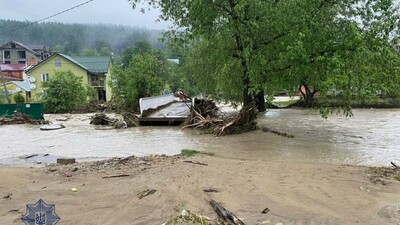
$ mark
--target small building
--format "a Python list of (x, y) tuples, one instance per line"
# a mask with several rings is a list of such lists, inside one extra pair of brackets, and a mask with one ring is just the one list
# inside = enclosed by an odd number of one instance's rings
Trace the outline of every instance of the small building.
[(29, 66), (25, 64), (0, 64), (1, 71), (5, 80), (19, 80), (21, 81), (25, 79), (26, 78), (25, 71)]
[(107, 84), (110, 79), (111, 62), (110, 57), (73, 57), (60, 53), (56, 53), (38, 64), (26, 70), (27, 78), (32, 84), (31, 98), (35, 101), (39, 100), (40, 96), (44, 91), (42, 87), (42, 83), (49, 80), (58, 71), (71, 71), (74, 75), (82, 78), (83, 85), (92, 87), (96, 90), (97, 100), (108, 101), (111, 97), (111, 88)]
[(47, 48), (43, 45), (25, 45), (21, 43), (12, 40), (0, 46), (0, 64), (20, 64), (35, 65), (49, 57), (51, 54), (51, 50)]
[[(31, 90), (31, 86), (32, 84), (28, 81), (10, 81), (6, 83), (7, 91), (8, 96), (9, 96), (12, 103), (15, 103), (14, 98), (15, 95), (21, 95), (21, 93), (23, 93), (22, 95), (24, 98), (26, 103), (28, 103), (29, 98)], [(4, 85), (0, 85), (0, 96), (5, 97), (1, 100), (5, 101), (6, 97), (2, 95), (6, 95), (5, 88), (4, 90)], [(6, 102), (1, 102), (0, 100), (0, 104)]]

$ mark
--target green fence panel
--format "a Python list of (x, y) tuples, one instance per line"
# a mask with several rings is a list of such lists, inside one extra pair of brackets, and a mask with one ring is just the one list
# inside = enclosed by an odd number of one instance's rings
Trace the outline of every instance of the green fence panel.
[(43, 104), (39, 103), (26, 103), (22, 104), (0, 104), (0, 116), (5, 117), (12, 117), (16, 112), (20, 112), (25, 114), (29, 116), (31, 118), (35, 120), (39, 120), (45, 118), (43, 117), (44, 113), (44, 108)]

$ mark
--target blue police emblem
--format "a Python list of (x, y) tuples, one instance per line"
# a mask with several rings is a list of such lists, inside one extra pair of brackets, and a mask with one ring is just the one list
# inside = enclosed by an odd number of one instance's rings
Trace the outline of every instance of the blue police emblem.
[(55, 212), (55, 205), (53, 204), (47, 204), (41, 199), (35, 204), (27, 204), (26, 214), (21, 218), (23, 222), (27, 225), (53, 225), (57, 223), (60, 219), (60, 218)]

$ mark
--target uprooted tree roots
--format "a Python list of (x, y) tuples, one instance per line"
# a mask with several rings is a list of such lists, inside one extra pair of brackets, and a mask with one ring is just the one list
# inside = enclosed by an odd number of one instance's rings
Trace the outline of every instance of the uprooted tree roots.
[(202, 129), (214, 134), (220, 136), (231, 134), (237, 134), (246, 132), (251, 131), (257, 129), (256, 116), (257, 118), (257, 109), (255, 105), (249, 105), (245, 107), (239, 112), (228, 117), (223, 117), (218, 114), (218, 108), (213, 101), (204, 99), (196, 99), (194, 105), (191, 110), (191, 114), (188, 119), (184, 122), (183, 128), (187, 128), (189, 127)]

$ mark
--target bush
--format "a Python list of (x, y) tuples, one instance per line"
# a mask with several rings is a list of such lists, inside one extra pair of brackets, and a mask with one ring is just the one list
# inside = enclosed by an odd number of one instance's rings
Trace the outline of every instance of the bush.
[(18, 95), (14, 95), (13, 99), (15, 103), (19, 104), (24, 103), (25, 103), (25, 98), (20, 94), (16, 94)]
[(83, 86), (82, 82), (82, 78), (76, 76), (70, 71), (59, 71), (48, 81), (43, 83), (43, 88), (45, 89), (45, 93), (42, 96), (42, 100), (45, 106), (46, 113), (63, 113), (70, 112), (78, 110), (82, 108), (86, 105), (88, 98), (88, 93), (87, 89)]

